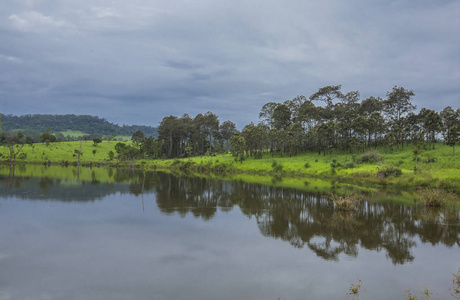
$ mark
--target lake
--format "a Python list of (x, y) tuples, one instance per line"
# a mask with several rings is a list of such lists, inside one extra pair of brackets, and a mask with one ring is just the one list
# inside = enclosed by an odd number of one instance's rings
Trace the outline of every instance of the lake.
[(460, 213), (453, 208), (431, 209), (412, 203), (402, 203), (393, 200), (377, 201), (370, 195), (354, 212), (343, 212), (336, 209), (323, 192), (310, 192), (233, 180), (214, 180), (197, 177), (179, 177), (162, 172), (119, 169), (31, 166), (12, 169), (0, 167), (0, 300), (13, 299), (306, 299), (354, 299), (348, 294), (350, 285), (362, 280), (361, 299), (403, 299), (407, 289), (414, 293), (427, 286), (435, 295), (433, 299), (451, 299), (452, 276), (460, 266)]

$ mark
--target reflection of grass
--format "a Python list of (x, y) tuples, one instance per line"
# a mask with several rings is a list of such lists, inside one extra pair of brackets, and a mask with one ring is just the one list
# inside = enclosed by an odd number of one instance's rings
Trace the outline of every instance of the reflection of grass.
[(434, 189), (430, 190), (423, 190), (418, 193), (416, 197), (418, 200), (422, 202), (425, 206), (434, 207), (439, 207), (444, 206), (450, 203), (455, 203), (455, 195), (439, 189)]
[[(325, 156), (314, 153), (301, 154), (293, 157), (265, 154), (262, 159), (248, 158), (242, 162), (236, 162), (231, 154), (221, 154), (214, 156), (204, 156), (181, 159), (159, 160), (139, 160), (135, 163), (143, 168), (170, 169), (185, 170), (191, 174), (196, 173), (203, 173), (232, 174), (237, 173), (267, 175), (280, 175), (284, 177), (299, 177), (310, 181), (306, 177), (325, 178), (350, 182), (357, 184), (376, 187), (389, 186), (396, 186), (400, 188), (439, 188), (452, 191), (460, 192), (460, 159), (452, 154), (451, 147), (443, 145), (437, 145), (436, 150), (425, 149), (419, 156), (417, 172), (414, 172), (415, 163), (411, 145), (401, 150), (387, 150), (383, 148), (362, 154), (353, 154), (338, 151), (334, 154)], [(74, 163), (77, 159), (74, 151), (79, 148), (79, 142), (52, 143), (48, 146), (42, 143), (27, 145), (23, 148), (22, 152), (27, 154), (27, 158), (19, 161), (37, 163), (49, 161), (56, 163)], [(82, 163), (93, 162), (116, 163), (115, 159), (109, 162), (109, 151), (116, 152), (114, 148), (116, 141), (104, 141), (94, 148), (92, 140), (82, 142)], [(387, 168), (401, 170), (401, 176), (378, 177), (378, 171)], [(7, 160), (8, 152), (7, 147), (1, 146), (0, 153), (4, 156), (0, 159)], [(92, 150), (97, 150), (94, 156)], [(126, 164), (134, 164), (133, 161)]]

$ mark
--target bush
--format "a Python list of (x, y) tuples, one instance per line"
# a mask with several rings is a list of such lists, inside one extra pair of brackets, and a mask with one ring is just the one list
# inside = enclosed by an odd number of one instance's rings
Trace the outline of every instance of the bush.
[(361, 162), (367, 162), (372, 163), (383, 160), (382, 159), (382, 156), (380, 155), (378, 151), (372, 150), (370, 151), (368, 151), (363, 154), (362, 155), (360, 159)]
[(346, 163), (345, 168), (350, 169), (351, 168), (355, 168), (356, 166), (354, 162), (352, 162), (347, 164)]
[(277, 162), (278, 161), (273, 161), (272, 166), (274, 172), (282, 172), (283, 166), (282, 164)]
[(304, 165), (305, 168), (310, 168), (311, 167), (309, 163), (310, 162), (306, 162)]
[(377, 176), (381, 178), (384, 178), (392, 176), (397, 177), (401, 176), (402, 174), (402, 173), (401, 169), (395, 167), (385, 166), (383, 168), (378, 170), (377, 172)]
[(329, 199), (333, 201), (334, 204), (337, 209), (343, 211), (347, 211), (356, 210), (359, 202), (362, 200), (359, 196), (352, 194), (342, 196), (335, 194), (329, 194)]

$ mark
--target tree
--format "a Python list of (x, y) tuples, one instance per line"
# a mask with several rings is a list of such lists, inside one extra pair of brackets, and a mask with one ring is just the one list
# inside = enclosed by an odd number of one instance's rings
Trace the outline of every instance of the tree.
[(453, 147), (453, 155), (455, 155), (455, 145), (460, 139), (460, 108), (455, 111), (449, 106), (445, 108), (440, 112), (444, 129), (443, 133), (446, 144)]
[(132, 136), (131, 139), (135, 146), (139, 149), (141, 148), (141, 145), (144, 140), (144, 134), (141, 130), (137, 130)]
[(337, 85), (335, 86), (328, 86), (320, 88), (318, 91), (310, 96), (310, 100), (313, 101), (317, 100), (318, 101), (324, 101), (327, 107), (331, 107), (334, 105), (333, 101), (337, 99), (342, 99), (343, 95), (341, 91), (341, 85)]
[(229, 150), (229, 142), (230, 138), (234, 135), (237, 130), (236, 128), (236, 124), (231, 121), (224, 121), (219, 127), (221, 138), (225, 141), (226, 151), (227, 153)]
[(273, 126), (278, 130), (286, 130), (287, 128), (291, 123), (291, 112), (288, 106), (284, 104), (278, 104), (275, 108), (273, 112)]
[(17, 133), (5, 133), (3, 137), (4, 141), (6, 144), (8, 148), (10, 153), (9, 158), (10, 165), (15, 165), (16, 163), (16, 158), (19, 153), (20, 153), (25, 144), (25, 140), (24, 135), (21, 131)]
[(244, 152), (246, 148), (246, 143), (245, 139), (241, 134), (237, 133), (232, 136), (232, 137), (229, 142), (232, 148), (232, 154), (235, 158), (235, 161), (239, 161), (237, 160), (239, 159), (241, 163), (244, 159)]
[(53, 135), (48, 131), (46, 131), (40, 135), (40, 138), (42, 142), (46, 143), (46, 145), (49, 145), (49, 143), (54, 142), (56, 142), (56, 137)]
[(213, 135), (217, 133), (219, 129), (219, 121), (217, 115), (209, 111), (203, 117), (205, 132), (208, 136), (209, 140), (209, 154), (211, 154), (212, 149), (212, 145)]
[(280, 104), (275, 102), (270, 102), (263, 105), (263, 106), (260, 113), (259, 112), (259, 117), (262, 121), (264, 123), (270, 127), (271, 128), (275, 127), (274, 126), (274, 122), (273, 115), (275, 108)]
[(93, 144), (94, 142), (93, 146), (97, 146), (97, 144), (102, 142), (102, 139), (100, 138), (93, 138)]
[(405, 88), (401, 87), (394, 86), (391, 92), (387, 92), (387, 98), (384, 102), (384, 110), (387, 115), (390, 119), (390, 125), (392, 129), (396, 136), (397, 143), (403, 146), (404, 116), (410, 112), (415, 110), (416, 106), (412, 104), (412, 97), (416, 94), (411, 90), (406, 90)]
[(436, 112), (433, 110), (422, 108), (419, 114), (419, 117), (422, 122), (423, 127), (428, 137), (428, 139), (430, 139), (432, 143), (432, 148), (434, 151), (436, 139), (436, 133), (440, 132), (441, 130), (442, 123), (442, 119), (440, 115)]

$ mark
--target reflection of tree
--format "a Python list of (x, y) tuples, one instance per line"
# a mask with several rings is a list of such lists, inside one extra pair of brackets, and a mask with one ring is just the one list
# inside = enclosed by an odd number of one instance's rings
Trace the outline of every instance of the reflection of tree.
[(212, 181), (202, 178), (179, 178), (170, 174), (162, 173), (155, 173), (157, 182), (159, 183), (156, 187), (156, 200), (160, 211), (167, 214), (178, 213), (183, 217), (189, 213), (193, 214), (196, 217), (200, 217), (207, 221), (215, 215), (218, 206), (225, 207), (227, 212), (230, 206), (228, 192), (224, 182)]
[[(204, 220), (209, 220), (214, 217), (218, 209), (225, 212), (237, 205), (245, 216), (256, 219), (260, 232), (265, 236), (283, 240), (298, 248), (307, 248), (323, 259), (338, 260), (341, 254), (357, 257), (359, 248), (377, 251), (383, 251), (394, 264), (403, 264), (414, 259), (411, 251), (416, 245), (417, 236), (422, 243), (430, 243), (434, 245), (442, 243), (448, 246), (460, 246), (458, 226), (460, 222), (460, 213), (452, 208), (422, 208), (385, 202), (378, 203), (362, 201), (355, 211), (348, 212), (338, 211), (322, 194), (310, 194), (289, 189), (265, 186), (238, 181), (229, 182), (213, 180), (203, 178), (179, 177), (166, 173), (132, 169), (109, 169), (116, 184), (87, 184), (80, 180), (78, 185), (61, 186), (59, 180), (44, 176), (38, 179), (12, 176), (0, 178), (0, 195), (12, 195), (16, 197), (30, 199), (34, 194), (39, 195), (36, 199), (51, 199), (57, 201), (92, 201), (117, 192), (130, 193), (137, 196), (155, 192), (157, 208), (164, 214), (178, 214), (183, 217), (189, 214)], [(98, 183), (94, 171), (91, 178), (93, 183)], [(43, 193), (47, 194), (46, 198), (41, 197)], [(20, 189), (29, 191), (24, 193)], [(30, 192), (34, 189), (38, 192)]]
[[(219, 207), (225, 209), (237, 204), (247, 217), (255, 217), (260, 230), (263, 235), (283, 240), (298, 248), (307, 247), (321, 257), (328, 260), (338, 260), (341, 253), (351, 256), (358, 256), (358, 246), (375, 251), (384, 251), (394, 264), (403, 264), (414, 259), (410, 249), (416, 246), (414, 237), (418, 235), (423, 242), (442, 242), (449, 246), (459, 242), (458, 232), (454, 226), (444, 226), (438, 221), (418, 219), (418, 208), (391, 203), (375, 203), (363, 201), (355, 212), (345, 212), (336, 210), (327, 199), (319, 194), (309, 194), (289, 189), (270, 187), (238, 181), (230, 182), (214, 181), (202, 178), (180, 178), (166, 173), (152, 173), (149, 183), (155, 186), (157, 205), (162, 212), (168, 214), (179, 213), (182, 217), (190, 213), (205, 220), (212, 218)], [(449, 214), (451, 224), (459, 224), (459, 213), (454, 211)], [(447, 214), (442, 214), (442, 220), (446, 219)]]

